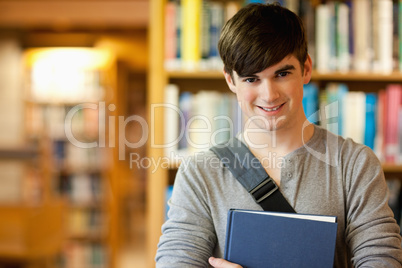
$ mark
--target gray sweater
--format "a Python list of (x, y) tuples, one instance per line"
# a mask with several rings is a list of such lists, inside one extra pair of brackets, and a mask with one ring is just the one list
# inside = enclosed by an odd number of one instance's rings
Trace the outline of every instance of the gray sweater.
[[(380, 162), (370, 148), (332, 134), (322, 128), (315, 126), (314, 136), (304, 146), (285, 156), (282, 162), (273, 164), (282, 165), (280, 190), (289, 202), (298, 213), (330, 215), (338, 216), (338, 229), (335, 262), (335, 267), (402, 267), (402, 258), (401, 239), (398, 226), (388, 205), (388, 192)], [(252, 197), (222, 164), (212, 151), (197, 154), (181, 164), (176, 177), (168, 215), (169, 219), (163, 226), (156, 256), (157, 267), (208, 267), (209, 256), (222, 257), (225, 243), (227, 213), (230, 208), (262, 210)]]

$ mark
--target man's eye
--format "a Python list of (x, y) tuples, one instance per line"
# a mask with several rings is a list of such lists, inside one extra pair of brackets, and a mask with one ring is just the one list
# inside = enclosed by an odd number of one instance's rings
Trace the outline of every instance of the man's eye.
[(288, 75), (290, 73), (286, 71), (285, 71), (283, 72), (278, 73), (278, 75), (276, 76), (280, 77), (284, 77)]
[(248, 83), (252, 83), (256, 81), (256, 78), (246, 78), (244, 81)]

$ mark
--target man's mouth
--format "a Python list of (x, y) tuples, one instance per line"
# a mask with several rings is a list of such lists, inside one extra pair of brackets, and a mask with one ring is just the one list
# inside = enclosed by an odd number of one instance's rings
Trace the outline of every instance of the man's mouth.
[(279, 105), (275, 107), (270, 108), (259, 106), (258, 107), (265, 111), (270, 112), (275, 111), (282, 107), (284, 104), (280, 104), (282, 105)]

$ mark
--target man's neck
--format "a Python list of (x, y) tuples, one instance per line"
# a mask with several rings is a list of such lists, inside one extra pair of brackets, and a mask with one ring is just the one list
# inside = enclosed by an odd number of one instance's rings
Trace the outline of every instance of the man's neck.
[(247, 143), (251, 151), (256, 154), (261, 156), (265, 156), (269, 154), (275, 153), (278, 157), (282, 157), (296, 150), (301, 147), (310, 140), (314, 133), (314, 127), (311, 123), (305, 126), (295, 127), (291, 129), (284, 129), (269, 131), (260, 132), (256, 132), (255, 129), (245, 129), (244, 134), (243, 132), (245, 142)]

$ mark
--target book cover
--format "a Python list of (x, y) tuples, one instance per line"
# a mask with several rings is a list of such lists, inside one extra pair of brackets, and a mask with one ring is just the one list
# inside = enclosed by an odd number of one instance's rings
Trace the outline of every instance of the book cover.
[(335, 251), (337, 228), (336, 217), (288, 213), (276, 213), (264, 211), (240, 210), (232, 209), (228, 211), (228, 216), (225, 251), (224, 258), (229, 261), (243, 266), (248, 268), (273, 267), (285, 267), (312, 268), (317, 267), (322, 268), (329, 267), (333, 267)]

